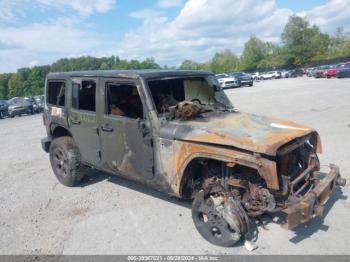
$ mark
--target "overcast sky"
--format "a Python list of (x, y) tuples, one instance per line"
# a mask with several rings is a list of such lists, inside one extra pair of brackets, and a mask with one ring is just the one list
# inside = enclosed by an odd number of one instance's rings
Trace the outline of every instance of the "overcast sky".
[(336, 27), (343, 26), (346, 32), (350, 32), (350, 0), (310, 0), (304, 1), (286, 0), (125, 0), (0, 0), (0, 72), (12, 72), (21, 67), (48, 64), (64, 57), (75, 57), (84, 55), (103, 56), (118, 55), (122, 58), (131, 59), (142, 59), (153, 56), (160, 65), (179, 65), (185, 58), (202, 62), (210, 59), (215, 52), (228, 48), (239, 54), (242, 50), (245, 41), (253, 34), (265, 40), (278, 42), (282, 30), (290, 15), (296, 14), (308, 17), (311, 23), (317, 23), (323, 31), (334, 34)]

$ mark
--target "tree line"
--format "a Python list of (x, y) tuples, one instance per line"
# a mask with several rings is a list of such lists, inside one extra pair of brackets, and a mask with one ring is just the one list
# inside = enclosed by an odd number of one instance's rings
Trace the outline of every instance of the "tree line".
[[(217, 53), (208, 61), (204, 63), (199, 63), (192, 60), (186, 60), (181, 63), (179, 69), (202, 70), (207, 70), (216, 73), (231, 71), (245, 71), (252, 72), (258, 70), (263, 70), (284, 67), (293, 67), (300, 66), (313, 61), (325, 60), (344, 57), (350, 57), (350, 38), (345, 35), (342, 27), (337, 28), (334, 35), (323, 33), (317, 25), (312, 25), (304, 18), (296, 16), (291, 16), (285, 26), (281, 36), (281, 43), (278, 44), (262, 40), (253, 35), (248, 39), (240, 56), (227, 49)], [(159, 69), (162, 67), (152, 58), (148, 58), (143, 61), (121, 59), (117, 56), (105, 57), (99, 58), (87, 56), (77, 58), (61, 59), (50, 65), (40, 66), (35, 66), (31, 68), (24, 68), (18, 69), (16, 73), (8, 73), (0, 74), (0, 99), (7, 99), (18, 96), (31, 96), (43, 93), (45, 77), (48, 72), (57, 72), (87, 70), (128, 69)], [(162, 68), (169, 68), (165, 66)]]
[(133, 60), (125, 60), (121, 59), (117, 56), (105, 57), (99, 58), (88, 56), (87, 57), (71, 58), (69, 59), (65, 58), (57, 61), (51, 65), (39, 66), (35, 66), (31, 68), (24, 68), (18, 69), (16, 73), (8, 73), (0, 74), (0, 99), (7, 99), (19, 96), (31, 96), (43, 94), (45, 79), (46, 74), (50, 72), (63, 72), (70, 71), (93, 70), (103, 70), (116, 69), (120, 70), (135, 69), (160, 69), (161, 67), (155, 62), (153, 58), (148, 58), (143, 61)]
[(281, 43), (278, 44), (262, 40), (253, 35), (248, 40), (245, 44), (241, 56), (238, 56), (228, 49), (215, 54), (212, 59), (204, 63), (200, 63), (190, 60), (184, 60), (179, 68), (184, 69), (209, 70), (215, 73), (234, 71), (245, 71), (252, 72), (260, 70), (266, 70), (285, 67), (290, 68), (304, 65), (313, 61), (327, 60), (345, 57), (350, 57), (350, 38), (345, 35), (342, 27), (337, 28), (335, 34), (332, 36), (326, 33), (322, 33), (320, 29), (317, 25), (312, 25), (304, 18), (296, 16), (291, 16), (285, 26), (281, 35)]

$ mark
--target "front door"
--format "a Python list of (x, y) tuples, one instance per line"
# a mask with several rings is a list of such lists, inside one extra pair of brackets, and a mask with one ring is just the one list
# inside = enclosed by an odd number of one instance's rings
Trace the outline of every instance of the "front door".
[(96, 113), (96, 95), (97, 79), (91, 78), (80, 78), (72, 80), (71, 99), (71, 111), (70, 109), (68, 120), (73, 138), (79, 149), (83, 162), (98, 166), (100, 161), (99, 141), (98, 128)]
[(104, 97), (103, 102), (105, 111), (101, 117), (100, 128), (101, 150), (102, 156), (101, 158), (103, 167), (108, 170), (112, 170), (117, 173), (127, 177), (142, 181), (153, 177), (153, 158), (152, 135), (148, 120), (144, 116), (144, 107), (139, 94), (140, 87), (136, 81), (130, 80), (121, 80), (105, 78), (101, 80), (101, 90), (105, 93), (100, 97)]

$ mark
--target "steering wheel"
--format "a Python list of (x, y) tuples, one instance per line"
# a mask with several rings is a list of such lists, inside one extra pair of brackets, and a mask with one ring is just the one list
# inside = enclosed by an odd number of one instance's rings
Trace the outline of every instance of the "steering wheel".
[(205, 105), (201, 103), (200, 99), (196, 98), (192, 99), (191, 98), (191, 102), (197, 102), (201, 105)]

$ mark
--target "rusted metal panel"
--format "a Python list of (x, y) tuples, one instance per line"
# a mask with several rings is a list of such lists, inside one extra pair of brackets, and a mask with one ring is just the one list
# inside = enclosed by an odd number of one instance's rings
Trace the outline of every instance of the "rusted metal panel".
[[(274, 156), (279, 148), (292, 140), (296, 138), (305, 136), (314, 132), (314, 129), (288, 121), (281, 120), (274, 118), (263, 117), (245, 113), (236, 112), (232, 113), (224, 113), (218, 114), (214, 113), (205, 118), (201, 119), (182, 121), (173, 121), (167, 125), (161, 127), (161, 134), (167, 132), (167, 129), (171, 129), (171, 134), (173, 139), (229, 146), (252, 152), (257, 152), (269, 155)], [(170, 134), (168, 133), (168, 139)]]

